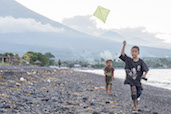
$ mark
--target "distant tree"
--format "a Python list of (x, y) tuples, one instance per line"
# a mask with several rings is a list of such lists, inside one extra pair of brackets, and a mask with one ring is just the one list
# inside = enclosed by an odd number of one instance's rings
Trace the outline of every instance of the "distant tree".
[(99, 60), (97, 59), (94, 60), (96, 64), (99, 64)]
[(4, 53), (5, 56), (10, 55), (12, 58), (14, 55), (14, 54), (10, 52), (8, 52)]
[(104, 64), (105, 60), (104, 58), (101, 58), (101, 64)]
[(41, 66), (47, 66), (49, 64), (49, 60), (46, 56), (41, 53), (36, 53), (37, 57), (37, 61), (38, 59), (41, 63)]
[(30, 60), (30, 56), (28, 54), (24, 54), (22, 57), (22, 59), (23, 59), (29, 62)]
[(29, 51), (29, 52), (26, 53), (22, 58), (22, 59), (27, 60), (30, 64), (34, 64), (35, 61), (38, 60), (42, 63), (39, 65), (43, 66), (47, 66), (49, 63), (49, 59), (44, 55), (42, 53)]
[(56, 65), (55, 60), (50, 59), (49, 62), (48, 66), (49, 65)]
[(52, 53), (48, 52), (44, 54), (48, 59), (50, 59), (55, 58), (55, 57)]
[(27, 52), (27, 53), (30, 58), (30, 61), (28, 61), (32, 64), (35, 64), (33, 63), (37, 60), (41, 61), (38, 59), (37, 53), (36, 52), (32, 52), (31, 51)]
[(50, 66), (51, 65), (55, 65), (55, 59), (54, 61), (55, 57), (52, 53), (48, 52), (44, 54), (49, 60), (48, 66), (49, 65)]
[(16, 53), (15, 58), (20, 59), (20, 58), (18, 54), (17, 55)]

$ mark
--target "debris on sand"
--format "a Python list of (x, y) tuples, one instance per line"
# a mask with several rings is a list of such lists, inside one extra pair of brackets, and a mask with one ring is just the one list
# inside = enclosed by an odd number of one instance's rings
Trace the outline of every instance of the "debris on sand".
[(104, 87), (94, 87), (95, 90), (104, 89), (106, 88)]

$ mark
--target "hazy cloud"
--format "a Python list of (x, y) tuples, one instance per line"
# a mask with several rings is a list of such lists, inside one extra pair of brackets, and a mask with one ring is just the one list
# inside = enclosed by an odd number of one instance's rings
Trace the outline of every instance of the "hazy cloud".
[(58, 28), (54, 27), (49, 24), (42, 24), (41, 22), (37, 22), (37, 21), (31, 18), (22, 18), (6, 17), (0, 17), (0, 33), (15, 33), (30, 32), (62, 32), (64, 31), (63, 28)]
[(136, 45), (152, 46), (161, 46), (163, 42), (164, 45), (164, 40), (159, 38), (156, 33), (151, 33), (147, 31), (144, 27), (138, 27), (136, 28), (129, 28), (115, 29), (109, 30), (103, 33), (102, 37), (106, 37), (112, 40), (120, 42), (118, 41), (121, 41), (126, 40), (129, 44)]
[(121, 42), (124, 40), (127, 40), (129, 44), (135, 45), (139, 45), (155, 47), (160, 47), (171, 48), (170, 44), (168, 44), (163, 40), (159, 37), (158, 33), (152, 33), (148, 31), (147, 31), (145, 27), (128, 28), (116, 29), (111, 29), (107, 30), (105, 29), (97, 28), (97, 24), (95, 20), (94, 20), (92, 16), (86, 15), (88, 16), (77, 16), (70, 18), (65, 19), (64, 18), (63, 23), (70, 27), (79, 31), (83, 32), (103, 38), (114, 41)]
[(113, 56), (111, 52), (107, 50), (104, 51), (100, 53), (100, 57), (106, 59), (104, 60), (111, 59), (113, 60)]

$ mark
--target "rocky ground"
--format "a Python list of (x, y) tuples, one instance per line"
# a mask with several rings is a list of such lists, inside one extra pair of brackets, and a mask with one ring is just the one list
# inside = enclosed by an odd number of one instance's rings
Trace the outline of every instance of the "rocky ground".
[[(131, 114), (132, 103), (130, 99), (130, 90), (129, 86), (123, 85), (123, 80), (116, 79), (113, 84), (113, 89), (112, 91), (113, 95), (106, 95), (104, 90), (95, 90), (94, 87), (104, 86), (104, 77), (98, 75), (87, 73), (78, 72), (70, 70), (56, 70), (47, 68), (31, 67), (22, 67), (2, 68), (0, 67), (0, 103), (0, 114), (2, 113), (13, 114), (11, 113), (32, 114)], [(139, 114), (171, 114), (171, 91), (170, 91), (149, 86), (144, 86), (143, 94), (139, 103)]]

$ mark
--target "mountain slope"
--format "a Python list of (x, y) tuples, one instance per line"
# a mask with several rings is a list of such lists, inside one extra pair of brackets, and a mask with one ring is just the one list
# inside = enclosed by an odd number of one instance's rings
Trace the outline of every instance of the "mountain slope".
[(52, 25), (58, 27), (60, 27), (69, 28), (57, 22), (51, 20), (45, 17), (30, 10), (25, 7), (14, 0), (0, 0), (0, 16), (4, 17), (7, 16), (11, 16), (15, 18), (32, 18), (43, 23), (44, 24), (48, 23)]

